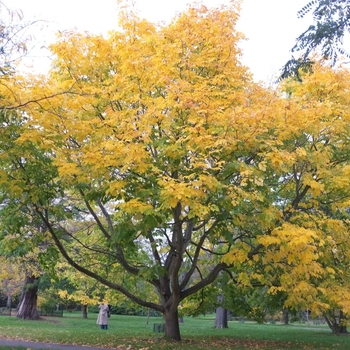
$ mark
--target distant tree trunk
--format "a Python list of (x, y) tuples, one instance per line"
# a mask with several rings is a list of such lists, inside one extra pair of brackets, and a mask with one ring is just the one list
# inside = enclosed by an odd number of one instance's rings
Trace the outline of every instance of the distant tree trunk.
[(37, 301), (38, 283), (40, 278), (32, 275), (27, 275), (25, 279), (23, 290), (21, 295), (17, 312), (16, 317), (24, 319), (33, 320), (40, 319), (37, 311)]
[(9, 294), (7, 296), (6, 307), (7, 311), (8, 309), (8, 315), (11, 316), (12, 310), (12, 296), (13, 295)]
[(290, 324), (289, 323), (289, 309), (285, 308), (283, 310), (283, 323), (286, 325)]
[[(228, 310), (220, 306), (216, 310), (216, 315), (214, 327), (219, 329), (228, 328)], [(218, 299), (219, 304), (223, 304), (224, 298), (224, 296), (223, 295), (219, 295), (217, 299)]]
[(87, 315), (87, 305), (82, 305), (82, 317), (83, 319), (87, 319), (88, 318)]
[(147, 316), (146, 323), (147, 324), (149, 324), (150, 313), (150, 309), (148, 308)]
[(307, 310), (303, 312), (304, 317), (308, 325), (310, 324), (309, 319), (309, 315), (310, 311), (308, 310)]
[(222, 307), (218, 307), (216, 310), (216, 314), (215, 323), (214, 327), (219, 329), (228, 328), (228, 310)]
[(9, 294), (7, 296), (6, 308), (10, 310), (11, 310), (12, 304), (12, 296), (13, 295)]

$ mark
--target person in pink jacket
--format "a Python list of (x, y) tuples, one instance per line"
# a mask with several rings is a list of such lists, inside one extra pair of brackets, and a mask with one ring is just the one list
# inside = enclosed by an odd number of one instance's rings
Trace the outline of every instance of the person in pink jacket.
[(101, 329), (108, 329), (108, 318), (109, 308), (108, 304), (104, 303), (100, 303), (99, 308), (99, 312), (97, 320), (97, 322), (95, 323), (99, 324)]

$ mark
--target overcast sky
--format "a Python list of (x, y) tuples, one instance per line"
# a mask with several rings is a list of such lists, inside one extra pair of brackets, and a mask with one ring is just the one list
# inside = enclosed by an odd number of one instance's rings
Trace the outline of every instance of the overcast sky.
[[(290, 57), (290, 50), (294, 44), (296, 37), (306, 30), (310, 22), (310, 17), (306, 19), (297, 19), (297, 13), (309, 0), (243, 0), (241, 16), (238, 26), (239, 30), (244, 33), (248, 40), (242, 44), (244, 54), (243, 63), (249, 67), (253, 73), (256, 80), (271, 82), (277, 75), (279, 70)], [(110, 30), (116, 28), (116, 23), (118, 8), (116, 0), (26, 0), (3, 0), (7, 6), (21, 10), (26, 21), (30, 21), (34, 19), (48, 21), (41, 25), (41, 31), (36, 34), (36, 41), (41, 45), (53, 40), (53, 32), (76, 28), (82, 31), (87, 30), (94, 33), (106, 33)], [(155, 22), (170, 20), (175, 14), (185, 9), (190, 0), (134, 0), (141, 16)], [(222, 4), (227, 4), (230, 0), (204, 0), (200, 2), (208, 6), (216, 6)], [(45, 63), (40, 65), (45, 68)], [(43, 51), (40, 55), (44, 55)]]

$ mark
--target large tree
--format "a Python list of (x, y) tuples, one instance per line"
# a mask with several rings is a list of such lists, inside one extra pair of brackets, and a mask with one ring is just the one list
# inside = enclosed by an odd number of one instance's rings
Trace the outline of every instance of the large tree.
[[(52, 49), (56, 56), (50, 76), (46, 79), (30, 80), (25, 90), (14, 87), (12, 91), (18, 92), (16, 109), (22, 109), (26, 120), (14, 134), (7, 133), (0, 160), (4, 170), (0, 174), (1, 189), (8, 197), (8, 208), (26, 208), (43, 222), (44, 232), (31, 232), (30, 238), (41, 242), (50, 236), (56, 248), (74, 268), (144, 307), (155, 309), (163, 314), (166, 326), (165, 337), (180, 340), (178, 307), (189, 297), (204, 291), (224, 271), (241, 284), (265, 284), (288, 294), (287, 305), (296, 305), (291, 290), (306, 305), (321, 308), (316, 295), (311, 300), (308, 293), (314, 285), (317, 291), (329, 298), (331, 287), (317, 290), (317, 285), (332, 275), (332, 240), (324, 237), (332, 234), (340, 243), (341, 239), (329, 230), (342, 222), (334, 214), (343, 215), (350, 191), (341, 185), (347, 178), (348, 123), (347, 72), (329, 72), (321, 66), (318, 74), (310, 76), (309, 85), (288, 85), (282, 95), (254, 84), (246, 68), (241, 65), (238, 44), (241, 36), (236, 31), (237, 10), (233, 5), (218, 10), (201, 7), (190, 8), (167, 26), (158, 27), (127, 12), (121, 17), (120, 31), (111, 33), (108, 38), (75, 33), (63, 34)], [(24, 219), (21, 211), (13, 210), (4, 222), (7, 232), (29, 235), (15, 224)], [(55, 250), (51, 247), (45, 255), (48, 265), (55, 263)], [(302, 289), (301, 280), (311, 287)]]
[[(42, 85), (37, 84), (33, 92), (57, 97), (39, 100), (38, 94), (28, 99), (37, 101), (37, 105), (21, 103), (28, 106), (28, 129), (16, 141), (19, 146), (18, 158), (12, 162), (4, 183), (15, 178), (16, 185), (28, 194), (22, 201), (28, 199), (47, 228), (58, 249), (73, 267), (111, 288), (124, 294), (136, 303), (163, 312), (166, 324), (166, 337), (180, 339), (177, 308), (183, 299), (214, 281), (219, 272), (229, 266), (220, 260), (223, 252), (219, 245), (222, 234), (228, 234), (232, 219), (229, 210), (251, 195), (250, 190), (237, 194), (230, 170), (224, 171), (225, 160), (233, 151), (236, 136), (253, 140), (254, 129), (231, 130), (229, 117), (236, 108), (245, 110), (235, 118), (243, 125), (244, 114), (253, 119), (249, 104), (252, 96), (250, 77), (240, 63), (238, 44), (240, 37), (234, 28), (238, 16), (234, 8), (210, 11), (203, 7), (188, 10), (167, 27), (159, 28), (145, 21), (125, 16), (122, 31), (113, 33), (108, 39), (74, 33), (63, 37), (52, 49), (57, 55), (50, 78)], [(252, 148), (243, 143), (237, 147), (245, 165), (245, 155)], [(147, 284), (158, 292), (145, 294)], [(227, 143), (233, 145), (226, 149), (221, 146)], [(33, 151), (35, 146), (42, 150)]]

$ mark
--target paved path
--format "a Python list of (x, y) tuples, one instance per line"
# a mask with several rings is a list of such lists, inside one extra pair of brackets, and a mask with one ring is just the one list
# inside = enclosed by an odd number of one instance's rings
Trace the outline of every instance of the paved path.
[(26, 341), (16, 340), (0, 339), (0, 349), (4, 346), (8, 346), (19, 347), (21, 346), (26, 348), (27, 349), (41, 349), (64, 350), (99, 350), (114, 349), (118, 349), (116, 348), (104, 348), (85, 346), (72, 345), (58, 344), (43, 343)]

